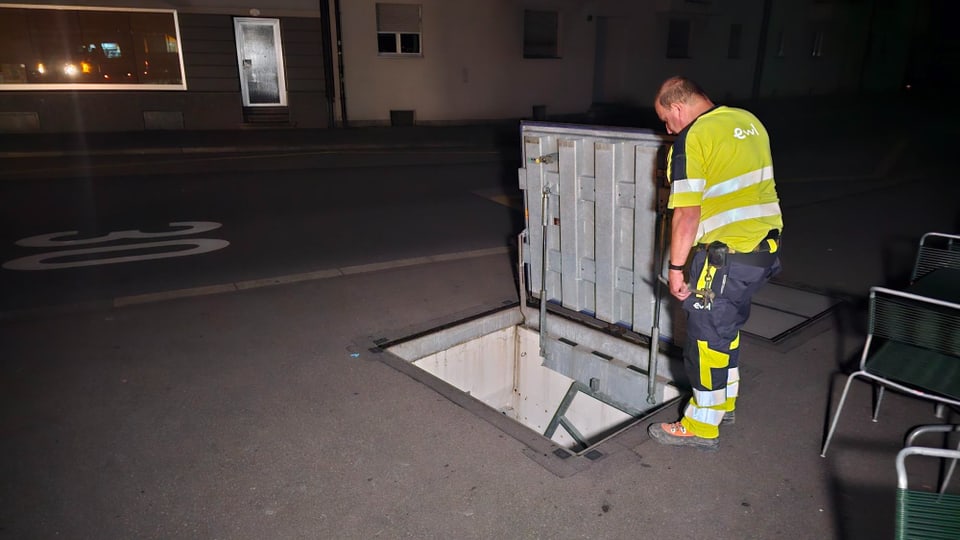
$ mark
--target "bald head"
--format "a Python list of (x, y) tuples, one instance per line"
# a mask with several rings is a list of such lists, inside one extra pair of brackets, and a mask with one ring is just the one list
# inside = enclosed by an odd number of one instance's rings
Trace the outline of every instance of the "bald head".
[(655, 99), (655, 107), (658, 117), (665, 123), (668, 133), (676, 134), (688, 125), (699, 116), (714, 106), (713, 103), (700, 86), (690, 79), (680, 76), (676, 76), (668, 79), (662, 83)]
[(659, 90), (655, 101), (662, 107), (668, 107), (674, 103), (689, 103), (693, 101), (701, 100), (710, 101), (708, 96), (697, 83), (685, 77), (679, 76), (674, 76), (664, 81)]

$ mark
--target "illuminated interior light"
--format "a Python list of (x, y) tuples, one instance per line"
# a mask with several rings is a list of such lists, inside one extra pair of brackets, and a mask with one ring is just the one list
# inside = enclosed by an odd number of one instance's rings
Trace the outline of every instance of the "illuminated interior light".
[(64, 74), (68, 76), (76, 76), (79, 70), (76, 65), (72, 64), (65, 64), (63, 67)]
[(85, 74), (88, 74), (92, 72), (92, 66), (90, 63), (86, 62), (81, 62), (81, 72)]
[(44, 64), (42, 63), (38, 63), (37, 68), (38, 73), (43, 74), (46, 72), (46, 69)]

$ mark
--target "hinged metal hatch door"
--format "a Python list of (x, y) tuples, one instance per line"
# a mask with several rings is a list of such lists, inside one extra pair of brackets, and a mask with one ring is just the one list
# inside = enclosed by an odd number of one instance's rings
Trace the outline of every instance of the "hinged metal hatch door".
[[(667, 189), (662, 178), (662, 165), (669, 139), (648, 130), (586, 126), (523, 121), (521, 128), (523, 151), (523, 166), (519, 171), (520, 188), (524, 191), (526, 222), (524, 261), (527, 273), (528, 294), (539, 299), (544, 290), (547, 301), (605, 322), (627, 328), (648, 337), (653, 323), (657, 277), (663, 274), (656, 261), (658, 212), (665, 212)], [(674, 330), (670, 317), (671, 302), (663, 301), (660, 310), (661, 338), (669, 342)]]

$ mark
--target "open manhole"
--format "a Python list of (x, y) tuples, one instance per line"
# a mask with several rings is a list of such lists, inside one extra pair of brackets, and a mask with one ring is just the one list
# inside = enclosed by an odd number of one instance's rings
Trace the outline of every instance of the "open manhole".
[(388, 362), (527, 445), (533, 453), (562, 461), (574, 456), (594, 461), (603, 455), (595, 447), (678, 397), (680, 393), (670, 381), (668, 361), (662, 362), (653, 404), (647, 400), (649, 386), (646, 367), (650, 350), (578, 322), (552, 314), (549, 319), (549, 334), (544, 337), (542, 350), (538, 326), (529, 324), (537, 321), (537, 311), (514, 306), (488, 312), (470, 319), (380, 345)]

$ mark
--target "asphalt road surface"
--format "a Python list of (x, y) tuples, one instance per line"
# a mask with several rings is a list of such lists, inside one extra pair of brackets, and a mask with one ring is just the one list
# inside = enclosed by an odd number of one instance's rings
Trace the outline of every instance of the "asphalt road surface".
[(7, 312), (103, 301), (127, 296), (281, 277), (357, 265), (509, 246), (522, 227), (522, 215), (509, 199), (518, 197), (516, 161), (495, 151), (463, 150), (306, 152), (196, 156), (81, 156), (12, 160), (0, 179), (0, 244), (2, 307)]

